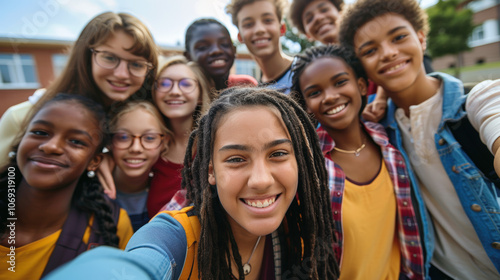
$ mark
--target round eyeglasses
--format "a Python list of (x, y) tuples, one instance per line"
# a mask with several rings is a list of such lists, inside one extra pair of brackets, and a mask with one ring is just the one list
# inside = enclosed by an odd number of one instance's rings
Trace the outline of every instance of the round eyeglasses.
[(142, 77), (146, 76), (153, 67), (151, 63), (145, 61), (131, 60), (124, 59), (119, 57), (111, 52), (95, 50), (96, 49), (89, 49), (94, 55), (94, 59), (97, 65), (103, 68), (108, 69), (116, 69), (122, 60), (127, 62), (127, 67), (130, 74), (137, 77)]
[(164, 135), (159, 133), (148, 133), (141, 135), (133, 135), (128, 133), (122, 132), (112, 133), (112, 141), (113, 147), (120, 149), (127, 149), (132, 146), (135, 139), (139, 138), (141, 144), (144, 149), (149, 150), (156, 149), (162, 144)]
[(166, 93), (171, 91), (176, 81), (178, 84), (178, 86), (181, 91), (186, 94), (189, 93), (193, 92), (197, 86), (197, 81), (193, 79), (189, 78), (184, 78), (177, 80), (176, 80), (169, 78), (159, 78), (156, 83), (156, 87), (157, 91)]

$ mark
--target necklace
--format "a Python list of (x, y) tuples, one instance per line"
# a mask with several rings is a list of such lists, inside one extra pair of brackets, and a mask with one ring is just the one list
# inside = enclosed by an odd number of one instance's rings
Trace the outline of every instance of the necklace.
[(245, 276), (249, 274), (251, 271), (251, 265), (249, 263), (258, 245), (261, 238), (261, 236), (259, 236), (256, 243), (248, 260), (243, 266), (243, 271)]
[(354, 154), (357, 158), (359, 155), (360, 151), (364, 149), (365, 147), (365, 143), (363, 143), (358, 149), (354, 150), (345, 150), (335, 147), (333, 147), (333, 149), (339, 152), (351, 154)]

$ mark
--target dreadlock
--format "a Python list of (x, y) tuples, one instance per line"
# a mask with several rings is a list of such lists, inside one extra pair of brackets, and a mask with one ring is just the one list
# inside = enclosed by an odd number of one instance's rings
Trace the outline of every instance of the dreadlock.
[[(103, 237), (105, 244), (111, 246), (118, 247), (119, 238), (116, 234), (117, 228), (115, 223), (112, 217), (110, 204), (106, 201), (102, 187), (96, 179), (88, 178), (85, 174), (80, 177), (72, 197), (72, 205), (90, 215), (94, 214), (94, 219), (98, 225), (100, 230), (99, 234)], [(50, 104), (59, 103), (77, 103), (87, 110), (94, 118), (99, 127), (101, 140), (96, 150), (100, 152), (106, 143), (106, 119), (103, 107), (96, 102), (86, 97), (80, 95), (60, 93), (53, 98), (42, 105), (38, 105), (30, 120), (26, 122), (21, 134), (17, 139), (13, 147), (16, 152), (27, 127), (34, 116), (43, 108)], [(0, 234), (4, 233), (6, 229), (7, 221), (4, 217), (8, 212), (8, 190), (9, 170), (16, 169), (15, 180), (15, 186), (19, 186), (23, 178), (23, 174), (20, 173), (18, 166), (16, 157), (12, 157), (10, 162), (0, 173)]]
[[(333, 219), (329, 200), (328, 177), (324, 164), (324, 160), (315, 130), (307, 115), (297, 103), (287, 96), (270, 89), (260, 88), (231, 88), (222, 92), (220, 98), (215, 101), (207, 113), (201, 119), (198, 127), (190, 136), (184, 163), (182, 187), (187, 189), (187, 197), (193, 202), (201, 224), (201, 231), (198, 252), (198, 260), (199, 274), (205, 279), (229, 279), (231, 274), (231, 258), (233, 257), (238, 267), (239, 279), (244, 279), (241, 257), (239, 252), (224, 209), (217, 197), (216, 187), (208, 184), (208, 167), (211, 160), (216, 131), (223, 117), (228, 113), (241, 107), (264, 106), (277, 109), (291, 137), (298, 167), (298, 188), (296, 197), (290, 206), (278, 231), (281, 244), (290, 244), (282, 247), (282, 272), (289, 274), (297, 273), (297, 268), (301, 269), (299, 273), (313, 279), (336, 279), (340, 273), (333, 252), (333, 246), (335, 238), (333, 234)], [(195, 145), (197, 153), (193, 154)], [(216, 249), (212, 244), (217, 244)]]
[[(303, 95), (301, 91), (300, 78), (305, 69), (316, 60), (323, 58), (337, 58), (342, 60), (351, 68), (358, 79), (363, 78), (366, 82), (367, 77), (361, 63), (352, 51), (339, 45), (323, 45), (321, 46), (313, 47), (306, 49), (303, 53), (296, 55), (292, 71), (292, 83), (290, 96), (301, 105), (303, 109), (306, 109), (306, 103)], [(361, 113), (366, 103), (366, 98), (363, 96), (362, 101), (363, 103), (360, 111)]]

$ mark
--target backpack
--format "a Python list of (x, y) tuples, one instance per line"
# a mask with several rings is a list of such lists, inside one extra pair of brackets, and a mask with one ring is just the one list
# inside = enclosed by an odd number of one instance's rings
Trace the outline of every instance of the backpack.
[[(187, 251), (185, 259), (182, 265), (182, 271), (179, 279), (198, 279), (198, 262), (194, 260), (197, 258), (198, 245), (198, 241), (200, 237), (201, 226), (198, 218), (194, 211), (193, 206), (189, 207), (186, 207), (181, 210), (175, 211), (171, 211), (165, 212), (170, 215), (181, 224), (184, 229), (186, 235), (187, 245)], [(179, 261), (177, 265), (181, 265)]]
[[(69, 214), (62, 228), (62, 230), (47, 264), (42, 275), (42, 278), (58, 267), (72, 260), (82, 253), (97, 246), (104, 244), (104, 240), (100, 234), (95, 233), (99, 231), (99, 227), (97, 223), (93, 224), (90, 236), (87, 245), (83, 241), (83, 237), (87, 228), (89, 220), (88, 214), (79, 210), (74, 207), (71, 207)], [(115, 223), (117, 225), (120, 213), (120, 206), (113, 200), (109, 200), (112, 211), (112, 216)]]
[(494, 157), (487, 147), (487, 146), (482, 143), (478, 132), (471, 124), (467, 116), (457, 121), (450, 121), (446, 123), (454, 137), (461, 146), (463, 151), (465, 152), (476, 166), (483, 174), (488, 179), (500, 190), (500, 180), (494, 168)]

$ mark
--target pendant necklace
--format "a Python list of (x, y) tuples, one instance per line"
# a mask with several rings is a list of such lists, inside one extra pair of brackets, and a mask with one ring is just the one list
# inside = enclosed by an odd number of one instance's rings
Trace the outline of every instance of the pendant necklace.
[(342, 153), (353, 154), (357, 157), (359, 156), (361, 149), (362, 151), (365, 147), (365, 143), (363, 143), (358, 149), (354, 150), (345, 150), (335, 147), (332, 148), (337, 151)]
[(251, 272), (251, 268), (250, 261), (258, 245), (261, 238), (261, 236), (259, 236), (256, 243), (248, 260), (243, 266), (243, 271), (245, 276), (249, 274)]

